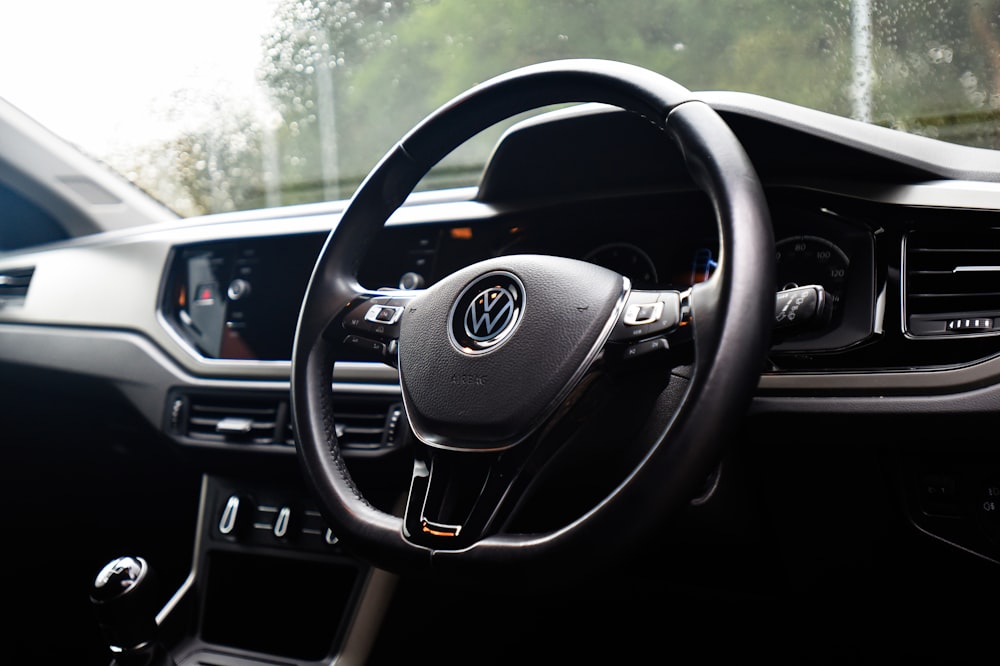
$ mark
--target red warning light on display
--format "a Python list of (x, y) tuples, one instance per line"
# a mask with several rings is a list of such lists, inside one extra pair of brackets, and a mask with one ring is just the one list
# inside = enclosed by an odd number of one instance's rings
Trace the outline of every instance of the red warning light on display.
[(211, 305), (215, 303), (217, 291), (217, 285), (213, 283), (206, 283), (198, 286), (196, 290), (196, 295), (194, 300), (194, 304), (199, 305)]

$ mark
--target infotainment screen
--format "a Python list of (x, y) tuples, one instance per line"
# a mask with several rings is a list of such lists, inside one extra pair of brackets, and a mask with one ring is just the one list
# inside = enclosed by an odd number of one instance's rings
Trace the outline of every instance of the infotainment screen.
[(169, 323), (202, 355), (211, 359), (289, 360), (300, 306), (317, 256), (327, 234), (320, 233), (191, 245), (179, 248), (175, 253), (164, 298), (164, 310)]

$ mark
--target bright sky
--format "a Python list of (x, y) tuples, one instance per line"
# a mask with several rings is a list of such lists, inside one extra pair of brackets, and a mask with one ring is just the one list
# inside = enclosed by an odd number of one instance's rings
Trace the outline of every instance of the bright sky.
[(175, 0), (156, 2), (145, 0), (5, 0), (0, 12), (0, 96), (86, 149), (99, 151), (116, 141), (128, 141), (127, 136), (163, 132), (163, 125), (156, 122), (157, 109), (173, 91), (201, 89), (250, 97), (255, 69), (262, 60), (262, 37), (268, 32), (276, 0)]

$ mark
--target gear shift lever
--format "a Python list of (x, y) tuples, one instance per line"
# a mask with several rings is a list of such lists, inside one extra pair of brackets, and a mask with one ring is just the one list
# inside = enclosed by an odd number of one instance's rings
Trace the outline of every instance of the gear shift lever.
[(108, 644), (115, 663), (119, 666), (173, 666), (174, 662), (157, 638), (158, 625), (155, 618), (158, 611), (156, 582), (154, 573), (142, 557), (125, 556), (114, 559), (102, 568), (92, 586), (90, 598), (96, 609), (101, 630)]

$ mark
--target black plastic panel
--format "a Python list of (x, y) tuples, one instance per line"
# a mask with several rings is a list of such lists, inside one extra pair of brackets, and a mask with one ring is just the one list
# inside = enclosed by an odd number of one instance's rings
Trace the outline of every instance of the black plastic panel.
[[(204, 481), (198, 554), (198, 615), (195, 634), (202, 646), (223, 653), (229, 651), (266, 662), (292, 659), (299, 663), (328, 661), (339, 650), (369, 571), (362, 562), (346, 555), (335, 539), (329, 538), (323, 519), (294, 476), (273, 475), (272, 480), (259, 480), (206, 477)], [(287, 520), (280, 517), (287, 510)], [(234, 510), (234, 498), (239, 500)]]
[(202, 638), (211, 643), (297, 659), (318, 660), (332, 653), (338, 636), (337, 628), (345, 619), (359, 574), (357, 566), (334, 561), (292, 560), (264, 555), (221, 551), (214, 551), (209, 554), (206, 598), (202, 623)]

